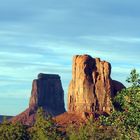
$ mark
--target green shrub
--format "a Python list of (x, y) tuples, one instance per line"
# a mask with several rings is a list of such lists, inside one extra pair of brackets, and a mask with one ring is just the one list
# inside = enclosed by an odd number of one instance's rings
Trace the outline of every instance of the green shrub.
[(33, 127), (30, 128), (30, 139), (33, 140), (57, 140), (61, 139), (61, 135), (59, 134), (61, 134), (58, 130), (55, 123), (51, 117), (49, 116), (46, 117), (45, 113), (42, 108), (39, 108), (36, 115), (36, 121)]
[(114, 140), (119, 137), (119, 132), (115, 129), (112, 127), (103, 127), (99, 124), (98, 124), (97, 120), (96, 122), (94, 121), (89, 120), (86, 124), (80, 124), (82, 125), (78, 128), (74, 127), (76, 126), (71, 125), (67, 130), (67, 139), (70, 140), (111, 140), (115, 139)]
[(118, 111), (116, 110), (108, 117), (101, 116), (100, 119), (102, 125), (107, 126), (115, 127), (119, 132), (120, 134), (120, 138), (123, 139), (129, 139), (136, 140), (140, 139), (140, 78), (139, 80), (140, 76), (139, 73), (138, 75), (135, 69), (133, 69), (130, 74), (130, 78), (129, 76), (126, 81), (130, 83), (131, 85), (131, 87), (124, 89), (120, 92), (117, 95), (114, 99), (113, 102), (119, 104), (119, 105), (121, 109)]
[(29, 138), (27, 130), (27, 127), (22, 125), (23, 124), (17, 123), (15, 124), (9, 123), (5, 121), (3, 122), (5, 123), (0, 124), (0, 140), (28, 140)]

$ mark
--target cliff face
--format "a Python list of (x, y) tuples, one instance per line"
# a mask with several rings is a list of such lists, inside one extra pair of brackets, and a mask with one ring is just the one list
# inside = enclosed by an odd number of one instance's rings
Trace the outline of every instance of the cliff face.
[(116, 85), (120, 82), (114, 81), (112, 80), (110, 76), (111, 72), (111, 67), (110, 63), (103, 61), (102, 61), (98, 58), (95, 59), (88, 55), (76, 55), (78, 56), (74, 56), (73, 61), (72, 76), (72, 80), (69, 86), (68, 97), (68, 112), (74, 112), (78, 114), (78, 113), (89, 112), (93, 113), (98, 111), (99, 112), (103, 112), (110, 113), (113, 108), (112, 107), (111, 98), (115, 95), (117, 91), (118, 91), (125, 87), (120, 83), (119, 87)]
[[(16, 122), (18, 121), (24, 124), (33, 124), (35, 120), (35, 115), (38, 108), (41, 107), (46, 111), (46, 114), (51, 114), (52, 116), (56, 116), (60, 114), (63, 114), (55, 118), (58, 119), (61, 123), (61, 119), (63, 119), (62, 122), (64, 123), (70, 120), (74, 121), (81, 117), (81, 114), (84, 114), (84, 118), (87, 115), (97, 113), (107, 113), (109, 114), (113, 109), (111, 100), (116, 94), (119, 91), (123, 88), (125, 88), (123, 84), (117, 81), (111, 79), (110, 75), (111, 75), (111, 64), (105, 61), (102, 61), (98, 58), (92, 58), (91, 56), (87, 55), (78, 55), (73, 58), (72, 78), (71, 82), (69, 86), (68, 97), (68, 111), (69, 112), (65, 113), (64, 100), (64, 94), (61, 82), (59, 75), (49, 74), (39, 74), (37, 79), (33, 80), (32, 87), (31, 96), (29, 104), (29, 109), (28, 107), (25, 111), (13, 118), (12, 117), (12, 122)], [(65, 119), (66, 117), (70, 119)]]
[(23, 112), (12, 119), (12, 122), (16, 122), (18, 121), (24, 124), (33, 124), (35, 120), (35, 115), (38, 108), (41, 107), (45, 110), (46, 114), (51, 114), (49, 115), (55, 116), (63, 113), (67, 110), (65, 110), (64, 101), (64, 93), (61, 82), (60, 77), (59, 75), (49, 74), (40, 74), (39, 73), (38, 78), (39, 79), (33, 80), (32, 87), (31, 96), (29, 104), (29, 108), (28, 108)]
[(38, 79), (33, 81), (32, 88), (31, 96), (29, 106), (30, 107), (36, 106), (37, 107), (43, 107), (49, 114), (56, 115), (60, 114), (64, 112), (65, 112), (64, 103), (64, 93), (61, 82), (59, 75), (45, 74), (39, 74), (38, 77)]

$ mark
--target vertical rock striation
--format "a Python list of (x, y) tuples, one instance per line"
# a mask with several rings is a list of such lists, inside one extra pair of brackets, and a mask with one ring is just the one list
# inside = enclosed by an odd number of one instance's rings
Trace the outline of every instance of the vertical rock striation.
[(29, 107), (23, 112), (15, 117), (13, 117), (11, 121), (14, 122), (20, 122), (24, 124), (31, 125), (34, 123), (35, 119), (35, 115), (39, 107), (42, 107), (46, 114), (49, 114), (53, 116), (56, 116), (65, 112), (64, 97), (64, 93), (61, 82), (60, 77), (59, 75), (49, 74), (42, 74), (42, 73), (38, 75), (38, 79), (34, 80), (33, 79), (32, 87), (31, 96), (29, 104)]
[[(68, 112), (83, 113), (89, 112), (93, 113), (98, 112), (103, 112), (110, 113), (113, 108), (112, 107), (111, 98), (115, 95), (117, 91), (118, 91), (125, 87), (121, 84), (123, 86), (113, 86), (113, 83), (118, 83), (113, 81), (110, 76), (111, 72), (111, 64), (105, 61), (101, 61), (99, 58), (95, 58), (95, 59), (88, 55), (75, 55), (73, 59), (72, 78), (71, 82), (69, 86), (68, 97)], [(115, 89), (113, 88), (116, 87)]]
[(49, 74), (39, 74), (38, 77), (38, 79), (33, 81), (32, 87), (31, 96), (29, 104), (29, 108), (34, 106), (35, 107), (43, 107), (43, 109), (47, 111), (50, 114), (54, 116), (62, 113), (65, 112), (64, 101), (64, 93), (61, 82), (59, 75)]

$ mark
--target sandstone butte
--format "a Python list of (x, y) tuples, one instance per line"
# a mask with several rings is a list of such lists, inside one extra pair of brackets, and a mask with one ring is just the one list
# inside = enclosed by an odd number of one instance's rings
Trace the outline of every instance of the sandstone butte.
[(105, 61), (101, 61), (100, 58), (92, 58), (91, 56), (87, 55), (77, 55), (73, 57), (72, 77), (72, 79), (69, 86), (68, 95), (68, 112), (71, 113), (80, 114), (84, 116), (97, 113), (105, 113), (110, 114), (110, 113), (113, 109), (112, 103), (112, 99), (116, 94), (119, 91), (123, 88), (125, 88), (123, 84), (117, 81), (111, 79), (111, 64)]
[(14, 122), (20, 122), (24, 124), (31, 125), (34, 123), (35, 119), (35, 115), (37, 111), (38, 108), (41, 107), (45, 110), (46, 114), (53, 115), (51, 116), (56, 116), (61, 114), (65, 112), (64, 97), (64, 93), (61, 82), (60, 77), (59, 75), (53, 74), (44, 74), (40, 73), (37, 79), (33, 80), (32, 85), (31, 95), (30, 99), (29, 106), (25, 111), (15, 117), (13, 117), (11, 121)]
[(73, 57), (72, 75), (72, 79), (69, 86), (68, 93), (68, 108), (67, 113), (64, 106), (64, 94), (60, 78), (58, 75), (43, 74), (39, 74), (37, 79), (33, 81), (30, 101), (29, 108), (22, 113), (13, 118), (11, 122), (15, 122), (19, 121), (25, 124), (33, 124), (35, 117), (36, 112), (38, 107), (42, 107), (46, 112), (47, 114), (51, 114), (57, 122), (58, 124), (63, 125), (71, 123), (75, 123), (80, 122), (90, 115), (95, 115), (96, 113), (100, 114), (105, 113), (109, 114), (113, 109), (111, 99), (115, 96), (117, 92), (124, 88), (125, 88), (123, 84), (117, 81), (111, 79), (111, 64), (105, 61), (102, 61), (98, 58), (93, 58), (88, 55), (77, 55)]

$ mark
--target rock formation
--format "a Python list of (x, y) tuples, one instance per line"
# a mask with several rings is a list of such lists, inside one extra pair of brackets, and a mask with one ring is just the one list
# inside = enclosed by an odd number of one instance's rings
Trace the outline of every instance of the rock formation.
[(54, 118), (61, 124), (67, 124), (67, 122), (72, 121), (73, 123), (78, 122), (78, 118), (84, 120), (80, 118), (82, 113), (83, 117), (85, 117), (88, 115), (93, 114), (107, 113), (108, 115), (113, 109), (112, 102), (111, 100), (116, 94), (119, 91), (123, 88), (125, 88), (123, 84), (117, 81), (111, 79), (110, 75), (111, 75), (111, 64), (105, 61), (101, 61), (99, 58), (95, 58), (95, 59), (88, 55), (78, 55), (73, 58), (72, 78), (71, 82), (69, 86), (68, 97), (68, 112), (64, 113), (65, 112), (64, 101), (64, 94), (61, 82), (59, 75), (49, 74), (39, 74), (37, 79), (33, 81), (30, 101), (29, 106), (25, 111), (13, 118), (12, 117), (12, 122), (16, 122), (18, 121), (24, 124), (33, 124), (35, 120), (35, 115), (38, 108), (41, 107), (46, 111), (46, 114), (50, 114), (53, 116), (58, 116)]
[(23, 112), (12, 119), (13, 122), (18, 121), (19, 121), (25, 124), (31, 124), (33, 123), (35, 119), (35, 115), (38, 108), (41, 107), (46, 111), (46, 113), (51, 115), (54, 116), (61, 114), (65, 112), (64, 99), (64, 93), (61, 82), (60, 77), (59, 75), (49, 74), (42, 74), (42, 73), (38, 75), (38, 79), (34, 80), (33, 81), (32, 87), (31, 96), (29, 104), (29, 108), (27, 109)]
[(111, 99), (116, 93), (124, 87), (120, 82), (114, 81), (112, 80), (110, 76), (111, 72), (111, 64), (105, 61), (101, 61), (99, 58), (95, 58), (95, 59), (88, 55), (76, 55), (78, 56), (74, 56), (73, 61), (72, 75), (72, 79), (70, 85), (69, 84), (68, 99), (68, 112), (73, 113), (78, 113), (76, 114), (83, 113), (90, 113), (101, 112), (110, 113), (113, 108), (112, 109), (112, 104)]
[(32, 88), (31, 96), (29, 106), (30, 107), (34, 106), (39, 107), (43, 107), (48, 113), (53, 115), (54, 116), (62, 113), (65, 112), (64, 103), (64, 93), (60, 79), (59, 75), (45, 74), (39, 74), (38, 77), (38, 79), (33, 81)]
[(124, 88), (125, 88), (123, 84), (121, 82), (114, 80), (112, 80), (113, 91), (114, 95), (115, 96), (117, 92)]

